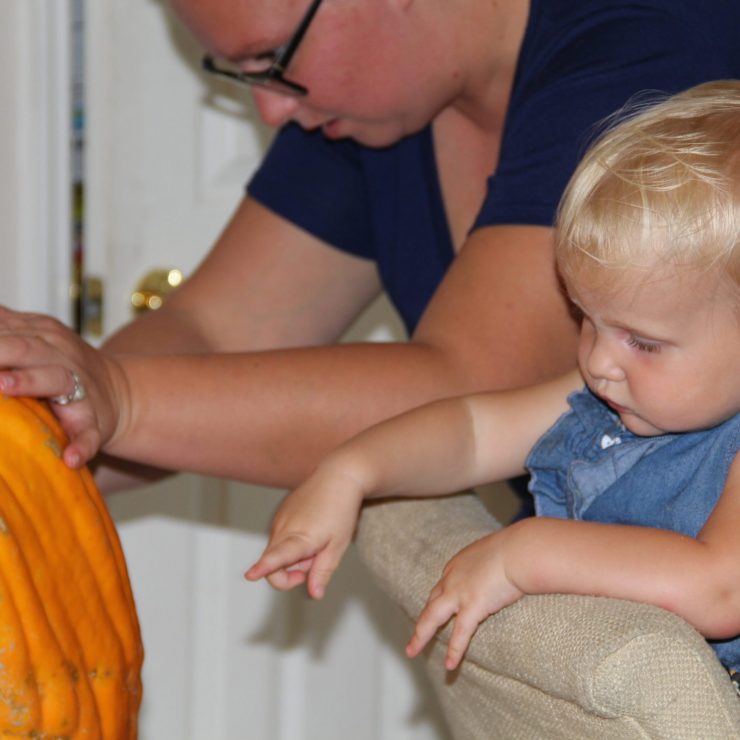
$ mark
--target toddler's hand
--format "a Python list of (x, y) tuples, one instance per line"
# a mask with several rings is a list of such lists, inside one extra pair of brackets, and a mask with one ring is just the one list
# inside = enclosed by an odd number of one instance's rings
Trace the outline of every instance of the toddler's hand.
[(264, 577), (274, 587), (280, 590), (287, 590), (305, 582), (309, 596), (319, 599), (323, 596), (330, 579), (352, 539), (362, 503), (362, 493), (356, 483), (349, 477), (320, 467), (308, 480), (287, 496), (278, 509), (272, 524), (269, 542), (261, 557), (244, 575), (249, 580), (257, 580)]
[(414, 657), (419, 654), (439, 629), (454, 616), (455, 620), (444, 665), (450, 671), (458, 666), (478, 625), (490, 615), (521, 598), (523, 594), (508, 578), (505, 571), (502, 557), (507, 533), (505, 529), (472, 543), (452, 558), (444, 569), (442, 577), (431, 591), (429, 598), (417, 621), (414, 633), (406, 649), (407, 656)]

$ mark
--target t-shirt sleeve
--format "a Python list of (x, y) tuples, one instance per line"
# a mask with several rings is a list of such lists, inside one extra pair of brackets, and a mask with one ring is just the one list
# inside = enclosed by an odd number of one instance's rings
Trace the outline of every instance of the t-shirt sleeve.
[(350, 141), (329, 141), (319, 132), (306, 132), (295, 124), (288, 124), (278, 133), (261, 165), (246, 188), (249, 195), (290, 222), (337, 248), (358, 256), (372, 258), (373, 254), (372, 234), (365, 180), (357, 145)]
[(671, 94), (708, 80), (732, 76), (728, 60), (690, 20), (670, 11), (670, 5), (640, 3), (607, 6), (599, 13), (588, 15), (588, 3), (584, 3), (583, 15), (558, 28), (545, 17), (537, 34), (523, 50), (518, 78), (515, 83), (497, 170), (488, 182), (488, 192), (474, 227), (501, 224), (528, 224), (550, 226), (554, 220), (559, 199), (577, 163), (589, 143), (602, 128), (598, 124), (637, 94)]

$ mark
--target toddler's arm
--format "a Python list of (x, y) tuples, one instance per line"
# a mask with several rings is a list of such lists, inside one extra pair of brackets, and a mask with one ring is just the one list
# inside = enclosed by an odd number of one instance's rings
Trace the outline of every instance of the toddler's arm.
[(526, 389), (491, 393), (441, 401), (416, 409), (370, 428), (339, 447), (321, 462), (314, 474), (287, 497), (277, 512), (265, 552), (245, 575), (252, 581), (266, 576), (274, 587), (286, 589), (307, 581), (308, 594), (317, 598), (322, 596), (330, 578), (351, 540), (361, 505), (365, 498), (444, 495), (490, 481), (508, 478), (523, 472), (527, 454), (538, 438), (567, 408), (567, 394), (583, 385), (577, 371), (553, 381)]
[(544, 518), (526, 519), (480, 540), (461, 551), (448, 564), (418, 620), (406, 653), (412, 657), (418, 654), (441, 626), (454, 616), (455, 620), (445, 665), (451, 670), (458, 665), (476, 628), (485, 618), (526, 594), (563, 593), (604, 596), (649, 603), (671, 611), (684, 618), (706, 637), (720, 639), (740, 635), (740, 571), (734, 547), (740, 520), (740, 455), (736, 456), (720, 500), (697, 538), (652, 528)]

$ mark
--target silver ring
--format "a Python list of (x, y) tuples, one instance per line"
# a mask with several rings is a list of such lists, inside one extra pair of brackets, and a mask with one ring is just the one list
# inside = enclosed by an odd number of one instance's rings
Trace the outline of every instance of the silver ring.
[(50, 397), (49, 401), (58, 405), (67, 405), (71, 403), (80, 401), (86, 398), (86, 391), (77, 373), (73, 372), (71, 374), (74, 385), (73, 389), (69, 394)]

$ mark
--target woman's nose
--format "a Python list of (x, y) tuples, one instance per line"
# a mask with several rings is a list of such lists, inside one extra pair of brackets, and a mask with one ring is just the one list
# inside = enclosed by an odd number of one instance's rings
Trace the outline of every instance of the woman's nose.
[(279, 127), (291, 120), (300, 103), (299, 99), (273, 91), (262, 89), (255, 87), (253, 90), (254, 101), (260, 116), (265, 123), (272, 127)]

